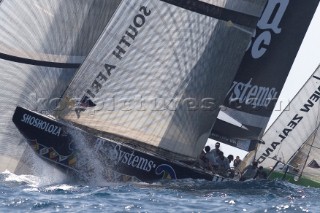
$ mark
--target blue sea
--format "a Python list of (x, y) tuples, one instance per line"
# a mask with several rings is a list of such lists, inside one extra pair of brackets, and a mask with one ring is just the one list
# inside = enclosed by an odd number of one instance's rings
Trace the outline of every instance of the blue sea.
[(303, 187), (280, 181), (264, 181), (232, 182), (215, 183), (210, 181), (189, 179), (173, 181), (162, 181), (150, 184), (141, 182), (109, 182), (98, 181), (88, 184), (83, 184), (70, 180), (54, 172), (40, 177), (29, 175), (16, 175), (9, 172), (0, 173), (0, 212), (32, 212), (36, 211), (41, 212), (173, 212), (177, 213), (184, 212), (320, 212), (320, 189)]

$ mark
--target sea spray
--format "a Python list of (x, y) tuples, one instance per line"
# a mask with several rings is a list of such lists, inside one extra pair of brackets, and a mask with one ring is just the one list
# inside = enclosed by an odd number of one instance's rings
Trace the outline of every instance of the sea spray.
[(32, 149), (28, 145), (22, 159), (24, 166), (23, 164), (24, 169), (20, 169), (19, 175), (21, 175), (30, 174), (35, 176), (38, 177), (38, 181), (36, 185), (39, 187), (49, 185), (57, 184), (70, 181), (69, 180), (69, 179), (65, 174), (55, 167), (44, 161), (36, 155)]
[(76, 167), (78, 168), (79, 175), (79, 179), (88, 183), (91, 185), (106, 185), (108, 181), (113, 182), (117, 180), (117, 178), (120, 175), (110, 169), (112, 165), (106, 165), (105, 166), (106, 162), (101, 162), (97, 154), (94, 149), (94, 144), (88, 142), (88, 140), (84, 132), (72, 130), (70, 128), (69, 132), (73, 139), (74, 143), (75, 154), (77, 159), (77, 163)]

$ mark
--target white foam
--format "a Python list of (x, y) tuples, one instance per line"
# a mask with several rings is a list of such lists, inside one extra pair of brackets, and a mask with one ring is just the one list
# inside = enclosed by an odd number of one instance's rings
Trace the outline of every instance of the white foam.
[(58, 185), (50, 186), (45, 188), (46, 190), (51, 191), (60, 190), (69, 191), (76, 188), (77, 187), (65, 184), (61, 184), (63, 185)]
[(14, 182), (19, 183), (26, 184), (32, 187), (38, 187), (38, 184), (40, 181), (39, 177), (32, 175), (17, 175), (7, 170), (0, 174), (3, 174), (5, 176), (4, 181), (9, 182)]

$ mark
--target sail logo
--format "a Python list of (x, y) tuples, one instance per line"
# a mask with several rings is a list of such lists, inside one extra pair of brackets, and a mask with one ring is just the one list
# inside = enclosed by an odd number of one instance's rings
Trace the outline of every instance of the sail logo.
[[(260, 163), (264, 162), (277, 148), (289, 135), (297, 126), (302, 121), (305, 116), (303, 115), (299, 115), (303, 113), (310, 113), (313, 108), (318, 109), (315, 105), (320, 99), (320, 85), (313, 93), (306, 102), (300, 109), (301, 113), (297, 115), (296, 113), (287, 125), (281, 132), (278, 136), (278, 141), (275, 141), (270, 144), (270, 147), (267, 147), (267, 148), (262, 155), (257, 158), (257, 162)], [(314, 76), (317, 80), (318, 78)]]
[(228, 93), (229, 99), (229, 104), (233, 102), (237, 102), (241, 104), (250, 105), (254, 107), (252, 108), (261, 107), (265, 107), (267, 108), (271, 102), (273, 100), (277, 99), (278, 93), (275, 88), (264, 87), (256, 85), (251, 84), (252, 80), (252, 78), (246, 83), (234, 81)]
[[(141, 6), (138, 13), (133, 19), (132, 23), (121, 38), (118, 44), (112, 54), (114, 56), (119, 60), (122, 60), (134, 40), (135, 40), (139, 33), (139, 29), (141, 29), (146, 23), (146, 17), (151, 15), (151, 11), (145, 6)], [(95, 98), (98, 94), (104, 85), (109, 79), (111, 77), (112, 73), (116, 67), (107, 63), (104, 65), (104, 71), (99, 73), (94, 80), (90, 87), (86, 90), (86, 94), (82, 97), (79, 104), (81, 109), (81, 107), (88, 106), (88, 103), (93, 103), (90, 105), (95, 106), (95, 104), (89, 98)]]
[(122, 56), (125, 55), (126, 51), (125, 49), (130, 47), (131, 46), (131, 42), (134, 41), (137, 36), (139, 32), (138, 29), (144, 26), (146, 22), (146, 17), (150, 15), (151, 15), (151, 10), (148, 10), (148, 8), (144, 6), (142, 6), (139, 10), (141, 13), (138, 14), (134, 17), (133, 22), (129, 27), (120, 41), (116, 48), (117, 49), (113, 51), (113, 55), (120, 60), (124, 57)]
[(37, 128), (49, 133), (53, 135), (60, 136), (61, 131), (61, 127), (59, 127), (53, 124), (50, 124), (50, 123), (34, 117), (35, 116), (27, 115), (29, 114), (24, 114), (21, 120), (23, 122), (29, 125)]
[(133, 152), (127, 152), (123, 150), (121, 145), (116, 145), (110, 149), (110, 146), (104, 146), (104, 145), (106, 141), (100, 138), (99, 137), (96, 141), (95, 148), (94, 148), (96, 152), (101, 151), (104, 153), (108, 153), (107, 155), (110, 160), (116, 162), (114, 163), (119, 163), (124, 164), (131, 167), (148, 172), (149, 172), (157, 166), (152, 160), (143, 157), (138, 155), (136, 155), (134, 150), (131, 151)]
[(263, 31), (260, 35), (256, 36), (256, 32), (255, 31), (254, 38), (255, 36), (254, 41), (253, 40), (249, 46), (250, 47), (251, 45), (251, 54), (252, 58), (257, 59), (261, 58), (267, 51), (267, 47), (271, 44), (272, 38), (272, 32), (275, 34), (280, 34), (282, 30), (279, 26), (289, 4), (289, 0), (269, 0), (263, 13), (257, 25), (258, 28)]

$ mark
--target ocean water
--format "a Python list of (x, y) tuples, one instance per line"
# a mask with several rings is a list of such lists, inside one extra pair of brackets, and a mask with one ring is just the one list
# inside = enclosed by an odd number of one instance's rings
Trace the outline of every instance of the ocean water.
[(0, 212), (32, 212), (36, 211), (41, 212), (173, 212), (177, 213), (184, 212), (320, 212), (320, 189), (303, 187), (280, 181), (264, 181), (232, 182), (216, 183), (203, 180), (191, 180), (191, 179), (172, 181), (162, 181), (150, 184), (139, 182), (116, 182), (110, 183), (101, 181), (101, 182), (96, 181), (90, 184), (82, 184), (74, 181), (53, 172), (40, 177), (29, 175), (16, 175), (9, 172), (4, 172), (0, 174)]

